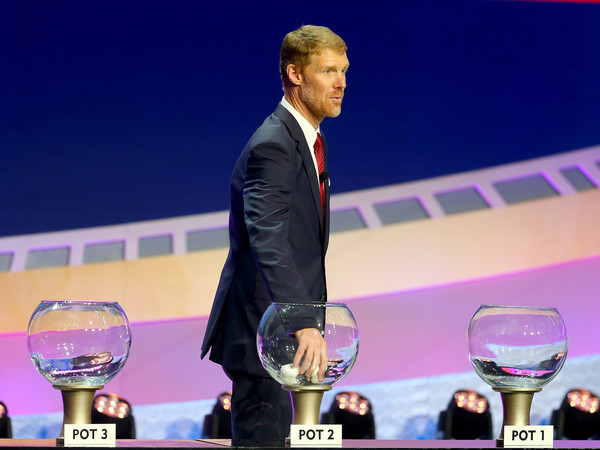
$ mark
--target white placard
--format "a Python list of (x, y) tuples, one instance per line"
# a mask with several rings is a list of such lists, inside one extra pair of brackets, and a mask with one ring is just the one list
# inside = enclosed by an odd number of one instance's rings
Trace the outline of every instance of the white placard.
[(553, 435), (554, 431), (552, 425), (536, 426), (528, 425), (530, 426), (504, 426), (504, 447), (521, 448), (553, 448)]
[(291, 425), (290, 438), (290, 447), (342, 447), (342, 424), (329, 424), (327, 425)]
[(116, 424), (64, 424), (64, 447), (116, 447)]

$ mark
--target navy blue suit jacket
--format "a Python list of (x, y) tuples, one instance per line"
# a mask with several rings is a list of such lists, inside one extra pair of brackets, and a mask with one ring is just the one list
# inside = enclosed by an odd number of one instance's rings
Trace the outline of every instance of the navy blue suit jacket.
[[(226, 368), (268, 377), (259, 360), (256, 347), (256, 331), (262, 315), (272, 302), (292, 302), (305, 303), (326, 301), (325, 259), (329, 233), (329, 182), (325, 182), (327, 212), (323, 221), (319, 188), (314, 162), (303, 132), (294, 117), (280, 104), (251, 137), (236, 163), (231, 180), (229, 229), (230, 250), (222, 272), (202, 345), (202, 358), (210, 351), (210, 359)], [(327, 161), (327, 144), (323, 138), (324, 155)]]

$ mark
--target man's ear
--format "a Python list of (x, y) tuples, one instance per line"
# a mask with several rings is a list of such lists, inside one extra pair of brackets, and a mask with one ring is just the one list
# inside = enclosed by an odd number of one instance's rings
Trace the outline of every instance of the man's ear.
[(290, 82), (294, 85), (300, 85), (302, 81), (302, 75), (301, 73), (294, 64), (289, 64), (286, 69), (287, 75)]

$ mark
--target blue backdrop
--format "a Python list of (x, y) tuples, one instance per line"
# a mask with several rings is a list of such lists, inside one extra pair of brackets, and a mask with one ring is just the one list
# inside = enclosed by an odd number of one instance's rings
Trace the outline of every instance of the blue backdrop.
[(0, 236), (130, 222), (227, 209), (230, 169), (250, 134), (275, 107), (282, 95), (278, 71), (278, 49), (285, 33), (307, 22), (329, 26), (346, 40), (351, 64), (342, 115), (321, 124), (330, 146), (329, 162), (333, 193), (404, 182), (484, 167), (600, 144), (600, 4), (445, 0), (441, 1), (407, 0), (365, 3), (358, 6), (333, 2), (215, 2), (210, 6), (200, 1), (59, 1), (54, 2), (4, 1), (0, 4)]

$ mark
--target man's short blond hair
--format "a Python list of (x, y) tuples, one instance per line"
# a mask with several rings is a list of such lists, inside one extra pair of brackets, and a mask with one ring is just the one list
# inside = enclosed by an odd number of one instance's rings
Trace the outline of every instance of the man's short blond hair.
[(310, 64), (312, 56), (318, 54), (324, 49), (329, 49), (342, 55), (347, 49), (345, 42), (336, 34), (328, 28), (323, 26), (305, 25), (289, 33), (284, 37), (280, 53), (280, 73), (284, 88), (290, 83), (287, 74), (287, 69), (288, 65), (293, 64), (299, 71), (303, 71), (306, 66)]

